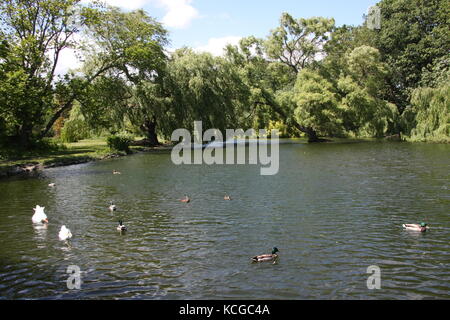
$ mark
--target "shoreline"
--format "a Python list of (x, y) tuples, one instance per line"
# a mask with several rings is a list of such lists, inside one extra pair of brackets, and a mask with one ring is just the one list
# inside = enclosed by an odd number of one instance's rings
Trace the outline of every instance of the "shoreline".
[[(0, 160), (0, 180), (2, 180), (18, 176), (31, 176), (31, 175), (49, 168), (68, 166), (117, 158), (143, 153), (154, 153), (171, 151), (174, 145), (165, 143), (152, 147), (139, 144), (137, 140), (134, 144), (130, 145), (130, 154), (122, 153), (96, 153), (94, 150), (86, 155), (72, 156), (67, 156), (63, 154), (53, 155), (55, 156), (47, 155), (37, 157), (28, 161), (23, 159), (4, 161), (14, 163), (10, 165), (2, 165)], [(418, 143), (433, 143), (429, 142), (402, 140), (399, 136), (394, 135), (378, 139), (350, 138), (335, 138), (324, 143), (328, 144), (374, 142), (395, 142)], [(301, 138), (286, 138), (286, 140), (297, 140), (296, 143), (306, 143), (306, 140)], [(41, 161), (37, 160), (42, 157)]]
[[(18, 176), (30, 176), (35, 173), (51, 168), (68, 166), (105, 160), (130, 156), (142, 153), (154, 153), (170, 151), (174, 147), (171, 145), (163, 144), (163, 145), (152, 147), (141, 147), (133, 148), (129, 154), (123, 153), (110, 153), (100, 156), (86, 156), (64, 157), (55, 157), (50, 160), (44, 161), (42, 162), (30, 160), (30, 162), (18, 163), (10, 165), (0, 166), (0, 180), (2, 180)], [(19, 161), (23, 162), (23, 160), (16, 160)]]

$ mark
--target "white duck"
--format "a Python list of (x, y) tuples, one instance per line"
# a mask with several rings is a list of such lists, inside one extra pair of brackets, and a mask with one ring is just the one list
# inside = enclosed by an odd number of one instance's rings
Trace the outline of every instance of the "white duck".
[(64, 225), (63, 225), (60, 230), (59, 235), (59, 239), (62, 240), (66, 240), (71, 238), (72, 236), (72, 234), (70, 230)]
[(35, 223), (48, 223), (48, 219), (45, 213), (44, 212), (45, 207), (41, 207), (38, 205), (37, 204), (35, 208), (33, 208), (34, 212), (34, 214), (32, 217), (32, 222)]

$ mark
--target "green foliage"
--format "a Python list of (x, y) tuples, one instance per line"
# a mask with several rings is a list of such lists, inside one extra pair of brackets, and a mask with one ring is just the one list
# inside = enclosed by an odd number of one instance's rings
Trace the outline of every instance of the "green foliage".
[(98, 72), (98, 64), (108, 67), (108, 66), (125, 75), (129, 81), (135, 82), (143, 78), (152, 78), (154, 72), (159, 70), (165, 64), (166, 58), (164, 53), (163, 46), (167, 44), (167, 32), (160, 23), (153, 18), (149, 16), (142, 10), (137, 10), (129, 12), (124, 12), (115, 7), (110, 7), (106, 10), (95, 12), (95, 18), (87, 22), (87, 28), (88, 35), (95, 41), (97, 47), (91, 49), (90, 60), (92, 62), (85, 67), (85, 72), (91, 74)]
[(48, 0), (34, 1), (8, 0), (0, 2), (0, 20), (2, 40), (7, 44), (1, 51), (2, 57), (0, 61), (0, 86), (4, 92), (4, 101), (0, 101), (2, 107), (0, 111), (6, 127), (6, 135), (13, 138), (14, 142), (19, 142), (23, 145), (32, 144), (32, 140), (41, 138), (40, 130), (44, 127), (47, 120), (47, 116), (59, 107), (61, 101), (58, 100), (56, 90), (64, 86), (70, 86), (69, 75), (60, 79), (56, 79), (55, 72), (60, 52), (66, 48), (77, 47), (73, 37), (84, 26), (86, 19), (83, 9), (78, 6), (79, 0)]
[(98, 131), (105, 130), (110, 132), (123, 130), (124, 119), (127, 112), (129, 99), (131, 96), (131, 90), (124, 79), (107, 75), (98, 77), (98, 78), (85, 88), (83, 95), (78, 98), (84, 119), (89, 126)]
[(435, 59), (432, 65), (424, 69), (422, 74), (422, 78), (420, 82), (420, 87), (437, 87), (445, 83), (450, 81), (450, 56), (447, 55), (440, 58)]
[(76, 142), (80, 140), (90, 138), (90, 129), (82, 113), (81, 114), (81, 109), (79, 105), (75, 105), (72, 109), (70, 113), (69, 119), (64, 122), (64, 125), (61, 131), (61, 140), (64, 142)]
[(283, 13), (280, 19), (280, 26), (273, 30), (270, 36), (265, 43), (266, 52), (270, 58), (276, 59), (292, 68), (297, 73), (303, 68), (314, 61), (317, 54), (322, 51), (322, 46), (327, 39), (327, 33), (331, 31), (334, 26), (334, 19), (328, 19), (320, 17), (295, 19), (287, 13)]
[(388, 64), (391, 71), (389, 79), (390, 89), (386, 98), (398, 106), (401, 114), (408, 103), (413, 89), (417, 88), (422, 77), (422, 72), (434, 64), (435, 60), (448, 55), (450, 48), (450, 27), (450, 2), (446, 0), (382, 0), (376, 5), (380, 8), (381, 16), (381, 30), (372, 31), (372, 45), (380, 50), (384, 62)]
[(282, 121), (281, 120), (275, 121), (270, 119), (269, 124), (267, 131), (270, 137), (271, 130), (278, 130), (279, 139), (280, 138), (288, 138), (295, 137), (295, 136), (289, 126)]
[(311, 129), (323, 135), (337, 135), (342, 133), (342, 124), (339, 115), (340, 111), (338, 107), (338, 102), (332, 84), (317, 73), (308, 69), (304, 69), (299, 73), (294, 91), (294, 100), (296, 104), (295, 115), (297, 122), (303, 126)]
[(60, 152), (67, 150), (66, 146), (60, 143), (56, 140), (51, 138), (44, 138), (37, 140), (33, 141), (30, 145), (25, 146), (12, 146), (8, 144), (1, 146), (0, 144), (0, 159), (9, 160), (43, 156)]
[(165, 86), (172, 94), (167, 100), (173, 113), (173, 119), (175, 123), (187, 128), (192, 128), (194, 120), (203, 120), (203, 129), (214, 128), (221, 130), (236, 126), (243, 122), (248, 113), (249, 88), (244, 83), (238, 68), (227, 60), (206, 53), (198, 54), (188, 50), (182, 50), (175, 53), (168, 65)]
[[(165, 29), (152, 18), (148, 16), (141, 10), (125, 13), (116, 8), (105, 8), (95, 4), (91, 5), (81, 4), (79, 0), (47, 0), (33, 1), (9, 0), (0, 2), (1, 45), (0, 50), (0, 87), (2, 91), (0, 114), (3, 119), (0, 125), (12, 139), (6, 139), (16, 143), (27, 144), (46, 135), (51, 129), (54, 122), (65, 112), (69, 111), (76, 99), (81, 100), (88, 87), (95, 79), (108, 73), (116, 77), (125, 74), (130, 81), (137, 77), (151, 78), (160, 65), (165, 63), (165, 55), (162, 48), (167, 42)], [(75, 75), (69, 72), (61, 77), (56, 77), (55, 73), (60, 53), (67, 48), (74, 48), (83, 54), (87, 62), (83, 75)], [(88, 39), (87, 44), (75, 35), (82, 31)]]
[(376, 137), (394, 133), (398, 120), (398, 113), (395, 108), (392, 111), (392, 105), (382, 99), (385, 88), (385, 80), (387, 76), (387, 66), (381, 62), (380, 54), (378, 50), (372, 47), (366, 45), (354, 48), (342, 63), (344, 67), (338, 80), (337, 87), (341, 97), (341, 114), (343, 121), (344, 128), (355, 136)]
[(108, 137), (107, 140), (107, 144), (111, 151), (117, 152), (123, 152), (127, 153), (127, 154), (131, 152), (129, 148), (130, 145), (133, 139), (128, 135), (122, 134), (118, 135), (113, 135)]
[[(124, 12), (117, 8), (100, 5), (87, 5), (79, 0), (45, 0), (35, 1), (7, 0), (0, 2), (0, 145), (7, 146), (18, 144), (26, 148), (36, 147), (50, 131), (55, 121), (71, 112), (61, 132), (62, 141), (75, 141), (88, 137), (91, 131), (113, 133), (126, 130), (145, 135), (150, 144), (158, 144), (158, 137), (169, 138), (174, 129), (182, 127), (191, 129), (195, 120), (202, 120), (204, 128), (279, 128), (283, 136), (307, 135), (310, 141), (320, 141), (319, 136), (351, 136), (380, 137), (402, 132), (414, 140), (447, 141), (449, 134), (448, 120), (450, 28), (450, 3), (445, 0), (380, 0), (382, 29), (372, 31), (364, 25), (335, 27), (333, 19), (319, 17), (295, 19), (287, 13), (282, 14), (279, 25), (264, 40), (253, 36), (241, 39), (238, 46), (228, 46), (224, 58), (183, 48), (166, 56), (164, 48), (168, 43), (167, 32), (161, 24), (141, 10)], [(75, 48), (83, 55), (85, 63), (76, 75), (71, 72), (56, 78), (55, 73), (59, 53), (66, 48)], [(127, 136), (119, 135), (108, 138), (110, 149), (129, 152)], [(86, 43), (76, 36), (81, 31), (86, 39)]]
[(164, 101), (160, 97), (166, 94), (162, 91), (161, 82), (167, 60), (163, 47), (167, 42), (167, 32), (160, 23), (151, 18), (142, 9), (126, 13), (121, 11), (117, 8), (109, 8), (109, 10), (99, 13), (98, 18), (89, 27), (90, 34), (98, 46), (96, 51), (93, 51), (84, 67), (85, 73), (96, 75), (98, 64), (112, 66), (106, 74), (97, 78), (88, 89), (87, 95), (83, 99), (82, 104), (90, 122), (102, 127), (108, 127), (114, 130), (123, 129), (126, 121), (141, 129), (153, 144), (157, 144), (157, 125), (166, 122), (164, 118), (166, 111)]
[(256, 129), (270, 126), (270, 121), (275, 120), (282, 121), (291, 127), (291, 131), (298, 131), (298, 125), (295, 121), (293, 114), (294, 107), (290, 104), (280, 103), (286, 101), (278, 98), (283, 92), (287, 92), (291, 90), (295, 82), (297, 75), (292, 68), (281, 62), (267, 60), (264, 56), (264, 51), (263, 40), (251, 37), (241, 39), (239, 46), (228, 46), (226, 59), (236, 68), (246, 95), (248, 95), (246, 104), (249, 107), (243, 110), (240, 124), (244, 126)]
[(450, 142), (450, 83), (448, 82), (444, 85), (437, 88), (419, 88), (413, 91), (411, 102), (412, 107), (412, 112), (416, 114), (414, 121), (417, 123), (411, 131), (411, 140), (445, 142)]

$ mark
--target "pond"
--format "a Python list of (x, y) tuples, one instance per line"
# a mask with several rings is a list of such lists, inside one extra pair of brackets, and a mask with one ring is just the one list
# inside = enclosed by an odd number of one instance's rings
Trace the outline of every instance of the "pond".
[[(173, 165), (169, 153), (148, 153), (92, 163), (48, 169), (35, 177), (0, 180), (0, 298), (5, 299), (330, 299), (450, 299), (450, 145), (364, 142), (315, 144), (291, 143), (281, 144), (279, 172), (273, 176), (261, 176), (259, 165)], [(251, 256), (270, 252), (275, 245), (280, 250), (278, 263), (251, 263)], [(50, 222), (46, 227), (32, 226), (31, 217), (36, 204), (44, 207)], [(67, 289), (68, 267), (77, 265), (81, 272), (81, 289)], [(369, 290), (367, 284), (369, 266), (379, 266), (382, 288)], [(431, 227), (425, 234), (403, 230), (402, 224), (426, 221)], [(68, 241), (60, 241), (57, 234), (62, 225), (68, 226), (74, 236)], [(129, 229), (123, 235), (115, 229), (120, 219)], [(112, 213), (107, 209), (112, 199), (119, 209)], [(193, 200), (187, 204), (179, 201), (186, 193)], [(223, 200), (225, 193), (232, 197), (231, 201)], [(121, 171), (122, 175), (112, 175), (113, 170)]]

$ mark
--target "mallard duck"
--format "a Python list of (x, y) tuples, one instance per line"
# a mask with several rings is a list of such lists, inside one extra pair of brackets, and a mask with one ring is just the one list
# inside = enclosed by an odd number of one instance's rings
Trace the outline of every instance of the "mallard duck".
[(44, 212), (45, 207), (41, 207), (38, 205), (37, 204), (35, 208), (33, 208), (34, 212), (34, 214), (32, 217), (32, 222), (35, 223), (48, 223), (48, 219), (45, 213)]
[(60, 230), (59, 235), (59, 239), (62, 240), (66, 240), (71, 238), (72, 236), (72, 234), (70, 230), (64, 225), (63, 225)]
[(189, 203), (191, 201), (189, 197), (186, 195), (185, 194), (185, 198), (180, 200), (181, 202), (185, 203)]
[(117, 230), (122, 232), (123, 231), (127, 231), (127, 227), (124, 225), (123, 224), (122, 220), (119, 220), (119, 224), (116, 229), (117, 229)]
[(113, 204), (113, 201), (110, 201), (109, 211), (110, 210), (112, 212), (117, 210), (117, 208), (115, 204)]
[(51, 183), (47, 185), (50, 187), (55, 187), (56, 184), (55, 183)]
[(277, 252), (279, 252), (279, 251), (275, 246), (272, 251), (272, 254), (265, 254), (256, 256), (252, 258), (252, 261), (255, 262), (269, 262), (273, 261), (275, 263), (278, 258)]
[(429, 229), (428, 225), (425, 223), (423, 222), (419, 224), (405, 224), (401, 225), (407, 230), (422, 232), (424, 232), (428, 229)]
[(116, 175), (120, 175), (121, 173), (121, 172), (114, 170), (113, 169), (113, 174)]
[(224, 196), (224, 200), (232, 200), (230, 196), (226, 195)]

